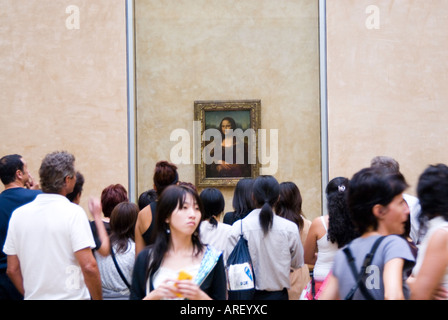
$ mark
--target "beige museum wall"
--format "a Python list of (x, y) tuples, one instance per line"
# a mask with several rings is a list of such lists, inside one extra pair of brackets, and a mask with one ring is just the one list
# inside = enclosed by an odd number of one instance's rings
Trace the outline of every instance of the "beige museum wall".
[[(77, 168), (84, 174), (86, 181), (81, 204), (87, 212), (87, 201), (89, 196), (100, 196), (102, 189), (111, 183), (121, 183), (128, 189), (126, 59), (126, 29), (125, 2), (121, 0), (0, 0), (0, 128), (0, 155), (19, 153), (27, 160), (32, 174), (36, 179), (41, 161), (45, 154), (57, 150), (67, 150), (75, 155)], [(79, 9), (79, 29), (70, 29), (74, 11), (65, 12), (72, 4)]]
[[(328, 74), (329, 146), (330, 178), (339, 175), (351, 177), (358, 170), (369, 165), (371, 158), (377, 155), (388, 155), (398, 159), (403, 173), (411, 186), (409, 192), (414, 194), (419, 175), (430, 164), (448, 162), (448, 149), (446, 144), (448, 111), (448, 61), (447, 57), (448, 1), (443, 0), (421, 1), (399, 0), (327, 0)], [(373, 29), (366, 27), (376, 25), (380, 29)]]
[[(152, 187), (153, 169), (158, 160), (170, 160), (170, 149), (178, 143), (170, 141), (170, 134), (176, 129), (186, 129), (192, 136), (194, 115), (193, 108), (195, 100), (233, 100), (260, 99), (262, 106), (262, 129), (279, 129), (278, 157), (279, 162), (275, 177), (280, 181), (293, 180), (300, 188), (304, 201), (304, 212), (310, 219), (321, 214), (321, 179), (320, 146), (318, 16), (318, 1), (310, 0), (273, 1), (269, 0), (169, 0), (163, 1), (135, 0), (136, 22), (137, 122), (138, 193)], [(178, 164), (181, 181), (194, 182), (194, 164)], [(226, 211), (230, 211), (234, 188), (222, 188), (226, 201)]]
[[(262, 99), (262, 128), (279, 130), (279, 168), (275, 175), (280, 181), (291, 180), (298, 184), (304, 196), (304, 212), (311, 218), (321, 214), (318, 40), (318, 1), (224, 0), (200, 0), (166, 1), (136, 0), (138, 193), (152, 186), (152, 173), (156, 161), (169, 158), (171, 148), (177, 143), (169, 141), (171, 132), (179, 127), (192, 133), (194, 100)], [(26, 158), (33, 174), (36, 178), (41, 160), (47, 152), (64, 149), (76, 154), (78, 167), (87, 179), (82, 205), (87, 210), (87, 196), (98, 196), (103, 188), (112, 183), (121, 183), (128, 187), (126, 76), (126, 40), (125, 1), (119, 0), (0, 0), (0, 127), (0, 154), (19, 153)], [(446, 39), (448, 4), (445, 0), (424, 1), (360, 0), (327, 0), (329, 147), (330, 178), (340, 175), (349, 176), (368, 164), (372, 157), (379, 154), (391, 155), (399, 161), (414, 193), (418, 176), (429, 163), (448, 162), (445, 138), (448, 128), (442, 120), (448, 118)], [(70, 30), (65, 23), (72, 15), (65, 10), (73, 4), (79, 8), (81, 28)], [(179, 165), (181, 180), (194, 181), (194, 165)], [(366, 22), (377, 22), (367, 8), (372, 5), (379, 11), (378, 29), (368, 29)], [(230, 211), (233, 189), (223, 189)]]

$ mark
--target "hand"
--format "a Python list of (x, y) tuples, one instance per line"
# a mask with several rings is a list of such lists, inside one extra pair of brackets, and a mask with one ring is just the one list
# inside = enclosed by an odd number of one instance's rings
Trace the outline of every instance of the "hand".
[(144, 299), (145, 300), (156, 300), (169, 299), (173, 299), (177, 298), (176, 293), (178, 293), (176, 288), (174, 286), (175, 281), (174, 281), (170, 279), (166, 279), (165, 281), (161, 283), (158, 287), (150, 292)]
[(191, 280), (176, 280), (176, 284), (175, 285), (177, 289), (177, 292), (185, 298), (191, 300), (210, 300), (210, 297), (204, 292), (200, 289), (200, 287)]
[(432, 299), (437, 300), (447, 300), (448, 296), (448, 290), (446, 289), (441, 285), (437, 287), (433, 293)]
[(28, 172), (29, 179), (28, 180), (25, 184), (25, 188), (33, 190), (38, 190), (40, 189), (40, 185), (37, 183), (35, 183), (34, 179), (30, 173)]
[(88, 206), (89, 210), (95, 219), (95, 217), (100, 218), (101, 218), (102, 213), (102, 209), (101, 202), (98, 198), (90, 197), (88, 202)]

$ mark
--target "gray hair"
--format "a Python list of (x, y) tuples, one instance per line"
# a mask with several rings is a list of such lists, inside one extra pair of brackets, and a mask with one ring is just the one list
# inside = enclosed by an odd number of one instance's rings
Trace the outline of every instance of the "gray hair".
[(58, 151), (46, 155), (42, 162), (39, 170), (40, 180), (40, 184), (43, 192), (48, 193), (60, 193), (65, 184), (65, 179), (67, 176), (72, 177), (76, 174), (74, 165), (75, 157), (71, 154), (65, 151), (59, 152)]
[(400, 171), (399, 163), (394, 159), (392, 157), (384, 156), (376, 156), (378, 157), (374, 157), (371, 161), (371, 167), (374, 168), (378, 168), (390, 173), (399, 173)]

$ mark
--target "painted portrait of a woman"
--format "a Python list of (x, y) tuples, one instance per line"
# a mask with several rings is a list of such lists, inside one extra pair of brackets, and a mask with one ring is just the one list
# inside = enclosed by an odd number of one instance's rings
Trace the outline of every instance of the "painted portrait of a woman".
[(218, 128), (221, 134), (222, 139), (213, 140), (208, 146), (208, 148), (212, 147), (209, 155), (213, 158), (215, 157), (214, 150), (221, 150), (221, 160), (216, 160), (213, 163), (206, 166), (206, 177), (208, 178), (251, 177), (251, 166), (248, 157), (248, 143), (239, 134), (235, 134), (234, 130), (238, 129), (235, 120), (231, 117), (224, 117), (221, 121)]

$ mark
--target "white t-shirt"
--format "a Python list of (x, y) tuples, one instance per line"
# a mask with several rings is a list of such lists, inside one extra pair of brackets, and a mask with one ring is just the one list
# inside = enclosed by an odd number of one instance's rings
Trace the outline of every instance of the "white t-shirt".
[(418, 245), (419, 244), (421, 239), (419, 239), (419, 230), (420, 228), (418, 219), (419, 213), (420, 215), (421, 207), (418, 198), (410, 195), (408, 194), (403, 194), (404, 199), (407, 203), (410, 210), (410, 215), (411, 225), (410, 236), (414, 243)]
[(219, 222), (217, 226), (213, 226), (210, 222), (205, 220), (201, 222), (200, 227), (200, 235), (202, 243), (211, 245), (216, 249), (220, 251), (225, 251), (228, 239), (228, 236), (232, 226)]
[[(431, 238), (435, 232), (441, 229), (448, 231), (448, 223), (442, 216), (438, 216), (428, 221), (428, 228), (419, 248), (416, 265), (413, 270), (413, 275), (417, 277), (424, 261), (426, 252)], [(448, 289), (448, 266), (444, 273), (441, 284), (443, 288)]]
[(86, 248), (94, 248), (95, 244), (88, 219), (82, 207), (70, 202), (65, 196), (45, 193), (37, 196), (34, 201), (15, 210), (12, 215), (6, 240), (3, 250), (8, 255), (16, 255), (19, 259), (25, 293), (24, 299), (55, 300), (90, 299), (90, 294), (85, 284), (81, 269), (73, 253)]

